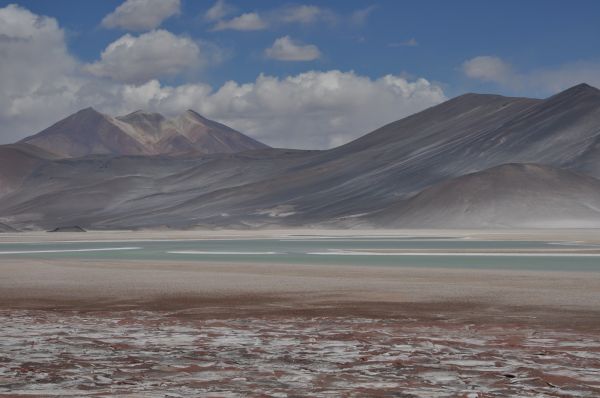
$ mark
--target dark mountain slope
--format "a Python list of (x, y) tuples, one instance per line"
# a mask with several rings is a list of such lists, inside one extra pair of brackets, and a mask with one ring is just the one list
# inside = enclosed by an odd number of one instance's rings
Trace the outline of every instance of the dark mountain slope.
[(56, 156), (34, 146), (26, 144), (14, 144), (12, 145), (4, 145), (0, 146), (0, 198), (5, 195), (19, 189), (25, 178), (36, 168), (41, 164), (56, 158)]
[[(22, 229), (39, 227), (48, 228), (55, 226), (58, 219), (65, 225), (73, 225), (121, 228), (125, 226), (192, 225), (199, 215), (193, 212), (185, 214), (174, 212), (162, 216), (162, 209), (173, 207), (188, 201), (195, 201), (200, 197), (219, 190), (230, 190), (285, 173), (290, 168), (303, 161), (312, 152), (271, 149), (265, 149), (235, 154), (217, 154), (198, 157), (108, 157), (98, 156), (54, 161), (34, 171), (20, 190), (0, 200), (0, 217), (6, 216), (9, 223)], [(226, 207), (229, 203), (220, 203), (217, 207)], [(244, 201), (244, 197), (236, 197), (236, 201)], [(133, 223), (134, 217), (141, 221)]]
[(426, 189), (409, 200), (391, 206), (369, 217), (375, 225), (400, 228), (456, 228), (553, 227), (600, 227), (600, 180), (568, 171), (543, 166), (527, 164), (507, 164), (442, 182)]
[(450, 178), (511, 162), (536, 163), (588, 173), (600, 178), (600, 156), (596, 156), (600, 140), (600, 91), (587, 85), (580, 85), (545, 100), (535, 100), (486, 95), (467, 94), (384, 127), (344, 146), (322, 153), (303, 166), (298, 179), (289, 178), (294, 187), (285, 188), (290, 194), (285, 197), (299, 208), (305, 208), (318, 218), (370, 211), (402, 198), (408, 198), (426, 187)]
[(18, 232), (15, 229), (5, 224), (1, 223), (0, 224), (0, 233), (11, 232)]

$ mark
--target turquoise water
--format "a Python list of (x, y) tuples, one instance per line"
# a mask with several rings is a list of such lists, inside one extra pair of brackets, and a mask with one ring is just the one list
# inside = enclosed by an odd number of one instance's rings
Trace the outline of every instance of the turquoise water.
[[(375, 255), (363, 252), (367, 250), (421, 250), (425, 249), (456, 250), (484, 249), (492, 253), (501, 249), (536, 249), (565, 247), (552, 242), (524, 241), (484, 241), (441, 238), (350, 238), (329, 237), (319, 238), (253, 239), (227, 239), (180, 241), (174, 240), (154, 241), (82, 242), (38, 243), (0, 243), (0, 263), (7, 258), (49, 258), (125, 260), (166, 260), (187, 262), (191, 261), (273, 263), (377, 266), (500, 269), (552, 270), (575, 271), (600, 271), (600, 257), (566, 256), (527, 256), (518, 254), (507, 256), (459, 255)], [(348, 253), (352, 251), (362, 251), (363, 254)]]

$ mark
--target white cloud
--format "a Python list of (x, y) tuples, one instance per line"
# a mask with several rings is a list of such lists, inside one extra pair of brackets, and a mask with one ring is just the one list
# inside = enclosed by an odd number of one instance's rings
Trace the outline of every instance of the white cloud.
[(168, 113), (187, 108), (195, 109), (207, 117), (223, 122), (273, 146), (303, 148), (327, 148), (345, 143), (389, 122), (396, 120), (445, 100), (442, 88), (422, 78), (411, 82), (401, 77), (389, 75), (374, 80), (354, 73), (333, 70), (325, 72), (312, 71), (281, 79), (276, 77), (260, 75), (255, 82), (242, 84), (232, 81), (227, 82), (214, 92), (207, 85), (188, 85), (176, 87), (164, 87), (155, 81), (129, 91), (133, 93), (129, 98), (135, 97), (138, 105), (146, 103), (154, 110)]
[(277, 15), (281, 22), (288, 23), (301, 23), (306, 24), (315, 22), (327, 14), (324, 10), (319, 7), (312, 5), (300, 5), (296, 6), (289, 6), (282, 9), (277, 13)]
[(231, 6), (224, 0), (217, 0), (212, 7), (207, 10), (204, 16), (205, 20), (210, 21), (215, 21), (219, 20), (228, 15), (235, 10), (235, 7)]
[[(222, 1), (218, 1), (205, 15), (205, 19), (214, 21), (218, 20), (212, 30), (217, 31), (229, 29), (242, 31), (261, 30), (273, 27), (289, 24), (310, 24), (322, 21), (332, 24), (336, 22), (338, 18), (335, 13), (328, 9), (312, 5), (287, 5), (268, 10), (260, 14), (256, 12), (249, 12), (228, 20), (221, 20), (225, 15), (222, 8), (228, 6)], [(231, 12), (231, 7), (227, 10)]]
[(36, 15), (18, 5), (10, 5), (0, 9), (0, 53), (2, 58), (0, 65), (0, 141), (9, 143), (17, 138), (22, 138), (24, 133), (56, 119), (57, 115), (63, 115), (74, 101), (79, 84), (76, 78), (68, 78), (75, 74), (78, 66), (76, 61), (68, 52), (65, 42), (64, 33), (55, 19)]
[(100, 61), (87, 65), (86, 69), (91, 73), (100, 77), (108, 77), (116, 81), (131, 83), (142, 83), (154, 78), (165, 76), (172, 76), (198, 66), (200, 62), (200, 50), (196, 43), (186, 37), (181, 37), (164, 30), (154, 30), (136, 37), (129, 34), (124, 35), (112, 43), (102, 52)]
[[(445, 100), (441, 87), (422, 79), (410, 81), (402, 77), (389, 75), (376, 79), (336, 70), (323, 72), (313, 71), (283, 78), (261, 75), (254, 82), (242, 83), (230, 81), (215, 89), (204, 83), (193, 83), (167, 87), (154, 79), (141, 84), (128, 84), (97, 77), (81, 71), (82, 67), (68, 52), (65, 44), (64, 33), (53, 18), (40, 17), (18, 6), (0, 7), (0, 52), (3, 56), (0, 71), (0, 142), (8, 143), (37, 132), (76, 111), (89, 106), (113, 115), (125, 114), (139, 108), (173, 115), (189, 108), (194, 109), (208, 117), (227, 124), (271, 145), (304, 148), (326, 148), (346, 142), (389, 122)], [(159, 71), (169, 71), (168, 67), (160, 66)]]
[(326, 72), (311, 71), (282, 79), (261, 75), (253, 83), (240, 85), (234, 82), (228, 82), (215, 92), (204, 105), (202, 111), (207, 114), (248, 132), (274, 146), (305, 148), (327, 148), (347, 142), (380, 126), (445, 100), (442, 88), (423, 79), (410, 82), (398, 76), (388, 75), (375, 80), (354, 73), (333, 70)]
[(478, 56), (463, 62), (462, 69), (465, 75), (472, 79), (487, 82), (491, 82), (519, 93), (528, 93), (535, 92), (542, 96), (556, 93), (570, 87), (583, 82), (596, 86), (600, 86), (600, 61), (581, 61), (567, 63), (551, 67), (535, 68), (528, 71), (520, 71), (516, 69), (508, 62), (496, 56)]
[(107, 28), (118, 28), (135, 31), (142, 31), (154, 29), (161, 25), (164, 20), (180, 13), (180, 0), (127, 0), (119, 6), (111, 13), (104, 17), (102, 21), (102, 25)]
[(266, 49), (265, 53), (268, 57), (279, 60), (288, 61), (309, 61), (317, 59), (320, 57), (320, 52), (316, 45), (304, 44), (294, 41), (288, 35), (275, 40), (272, 46)]
[(350, 19), (351, 22), (356, 25), (364, 25), (371, 14), (376, 8), (377, 7), (373, 5), (365, 8), (354, 11), (351, 16)]
[(514, 75), (511, 65), (499, 58), (497, 56), (478, 56), (463, 62), (462, 69), (466, 76), (473, 79), (484, 81), (502, 83), (508, 83)]
[(262, 19), (258, 13), (246, 13), (239, 16), (229, 20), (224, 20), (217, 23), (213, 29), (214, 31), (227, 30), (249, 31), (260, 30), (266, 29), (268, 26), (267, 22)]

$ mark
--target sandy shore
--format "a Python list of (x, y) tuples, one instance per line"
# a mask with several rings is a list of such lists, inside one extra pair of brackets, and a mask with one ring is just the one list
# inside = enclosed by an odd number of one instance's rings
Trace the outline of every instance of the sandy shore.
[(588, 328), (600, 327), (600, 272), (558, 272), (403, 268), (318, 265), (252, 264), (158, 261), (6, 260), (2, 261), (2, 277), (0, 281), (0, 304), (1, 308), (102, 310), (111, 309), (184, 310), (204, 316), (241, 315), (311, 312), (370, 316), (428, 316), (432, 313), (446, 313), (451, 316), (483, 321), (487, 318), (494, 321), (514, 316), (533, 316), (536, 321), (557, 324), (579, 325)]
[(34, 232), (4, 233), (0, 234), (0, 242), (40, 242), (63, 241), (114, 241), (172, 239), (225, 239), (229, 238), (242, 239), (246, 238), (250, 239), (292, 237), (301, 237), (306, 238), (321, 237), (442, 237), (487, 240), (575, 241), (600, 244), (600, 229), (508, 229), (504, 230), (458, 229), (396, 229), (392, 230), (380, 229), (376, 230), (370, 229), (318, 229), (299, 228), (295, 229), (236, 230), (147, 230), (125, 231), (90, 231), (83, 233), (60, 233)]

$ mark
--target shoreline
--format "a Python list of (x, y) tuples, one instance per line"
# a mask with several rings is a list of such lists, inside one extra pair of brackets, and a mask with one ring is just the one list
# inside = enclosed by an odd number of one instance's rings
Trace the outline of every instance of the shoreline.
[(7, 259), (3, 264), (3, 277), (0, 281), (0, 308), (7, 310), (89, 311), (93, 312), (138, 310), (195, 314), (200, 317), (221, 317), (286, 316), (293, 314), (308, 316), (368, 316), (378, 318), (428, 318), (434, 313), (470, 322), (494, 322), (520, 314), (525, 317), (520, 321), (555, 327), (559, 325), (569, 326), (573, 321), (585, 330), (600, 330), (600, 272), (586, 272), (428, 268), (365, 266), (236, 263), (119, 260), (31, 259)]
[(352, 237), (375, 238), (456, 238), (471, 240), (520, 240), (543, 241), (565, 241), (600, 244), (600, 229), (493, 229), (334, 229), (288, 228), (286, 229), (235, 230), (93, 230), (85, 232), (48, 232), (42, 231), (8, 232), (0, 233), (0, 243), (57, 242), (86, 242), (150, 241), (177, 240), (188, 241), (210, 239), (330, 239), (337, 237), (346, 238)]
[[(260, 310), (261, 303), (285, 302), (298, 308), (328, 302), (333, 296), (339, 305), (345, 302), (365, 303), (375, 301), (392, 304), (427, 303), (468, 303), (513, 307), (542, 307), (586, 311), (600, 308), (600, 272), (579, 270), (575, 271), (424, 267), (403, 266), (399, 267), (368, 265), (355, 265), (326, 264), (319, 262), (319, 256), (310, 264), (294, 264), (282, 262), (225, 261), (187, 258), (184, 253), (167, 260), (115, 259), (24, 258), (1, 256), (4, 277), (0, 279), (0, 308), (8, 306), (28, 307), (23, 303), (37, 301), (31, 308), (39, 308), (39, 302), (65, 303), (80, 302), (82, 309), (95, 302), (116, 303), (141, 310), (148, 303), (161, 299), (175, 307), (182, 305), (169, 298), (179, 297), (184, 301), (201, 303), (215, 299), (226, 307), (233, 307), (227, 302), (245, 296), (245, 303)], [(0, 243), (12, 243), (95, 242), (121, 242), (128, 247), (127, 242), (221, 239), (317, 239), (325, 241), (336, 237), (391, 238), (399, 237), (474, 240), (517, 240), (570, 242), (576, 244), (600, 244), (600, 230), (336, 230), (288, 229), (253, 231), (111, 231), (76, 233), (55, 233), (37, 232), (0, 234)], [(362, 255), (435, 256), (546, 256), (551, 257), (600, 255), (600, 248), (557, 245), (551, 248), (480, 249), (386, 249), (366, 250), (359, 247), (344, 251), (353, 256)], [(347, 253), (327, 252), (340, 258)]]

